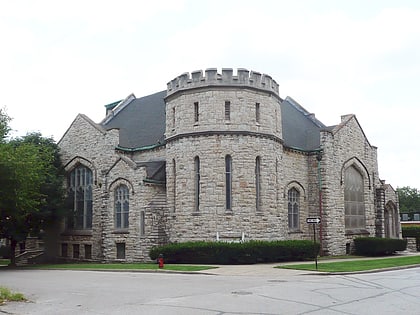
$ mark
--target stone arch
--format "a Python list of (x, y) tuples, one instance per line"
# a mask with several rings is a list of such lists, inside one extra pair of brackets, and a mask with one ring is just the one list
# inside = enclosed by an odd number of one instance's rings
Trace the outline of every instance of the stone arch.
[(98, 181), (97, 178), (97, 169), (94, 164), (87, 159), (83, 157), (79, 156), (77, 156), (72, 159), (65, 165), (64, 166), (64, 170), (68, 173), (69, 173), (74, 169), (80, 165), (84, 166), (88, 168), (92, 171), (94, 180), (94, 184), (96, 185)]
[(398, 237), (399, 235), (399, 229), (398, 212), (396, 204), (392, 201), (388, 201), (385, 206), (384, 213), (384, 227), (385, 237), (392, 238)]
[(285, 186), (283, 193), (283, 198), (286, 199), (288, 192), (291, 188), (293, 188), (297, 189), (303, 198), (303, 201), (306, 201), (306, 191), (302, 184), (295, 180), (291, 181)]
[(302, 184), (297, 181), (290, 181), (285, 187), (284, 193), (285, 209), (287, 209), (287, 225), (290, 232), (297, 231), (301, 231), (302, 227), (306, 207), (306, 192)]
[(135, 193), (133, 184), (128, 180), (124, 178), (120, 177), (116, 179), (109, 185), (108, 190), (108, 192), (111, 192), (120, 185), (126, 185), (128, 188), (131, 194), (134, 195)]
[(360, 159), (354, 156), (343, 163), (340, 174), (340, 181), (341, 187), (344, 183), (345, 170), (351, 166), (355, 167), (362, 175), (365, 181), (366, 180), (367, 180), (369, 191), (372, 187), (371, 178), (366, 166), (364, 164)]

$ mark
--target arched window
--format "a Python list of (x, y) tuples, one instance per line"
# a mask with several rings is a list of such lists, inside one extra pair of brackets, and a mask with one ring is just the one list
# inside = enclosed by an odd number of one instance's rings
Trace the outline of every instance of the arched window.
[(199, 122), (199, 102), (194, 102), (194, 122), (197, 123)]
[(92, 171), (87, 167), (80, 165), (71, 171), (68, 178), (68, 196), (69, 206), (73, 213), (68, 219), (67, 223), (67, 227), (73, 229), (92, 229), (93, 190), (93, 180)]
[(288, 192), (288, 225), (289, 229), (294, 230), (295, 230), (299, 229), (299, 221), (300, 195), (299, 191), (295, 188), (291, 188)]
[(176, 186), (176, 175), (177, 177), (176, 170), (176, 162), (174, 158), (173, 160), (173, 168), (172, 172), (173, 178), (173, 212), (176, 212), (176, 193), (177, 195)]
[(129, 191), (126, 185), (120, 185), (116, 188), (115, 193), (115, 228), (120, 229), (127, 229), (129, 225)]
[(225, 119), (226, 121), (230, 121), (231, 117), (231, 102), (229, 101), (225, 101)]
[(258, 157), (256, 157), (255, 166), (255, 177), (256, 195), (256, 211), (261, 211), (261, 167), (261, 159), (258, 155)]
[(392, 202), (388, 202), (385, 207), (384, 212), (384, 223), (385, 237), (387, 238), (398, 237), (399, 232), (398, 215), (396, 210), (396, 206)]
[(360, 172), (354, 167), (350, 165), (345, 171), (344, 185), (345, 215), (345, 229), (365, 229), (365, 214), (364, 193), (364, 189), (363, 178)]
[(226, 210), (232, 210), (232, 159), (230, 155), (226, 155), (225, 160), (225, 188), (226, 206)]
[(256, 123), (260, 123), (260, 103), (256, 103), (255, 106), (255, 117)]
[(194, 179), (195, 187), (194, 186), (195, 193), (195, 211), (199, 211), (200, 207), (200, 160), (198, 156), (197, 155), (194, 159), (194, 165), (195, 181)]

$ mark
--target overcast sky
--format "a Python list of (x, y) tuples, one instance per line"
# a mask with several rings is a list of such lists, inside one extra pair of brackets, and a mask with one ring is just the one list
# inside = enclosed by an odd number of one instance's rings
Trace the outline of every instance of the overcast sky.
[(291, 96), (326, 125), (339, 124), (341, 115), (355, 114), (371, 144), (378, 147), (379, 176), (395, 188), (406, 186), (420, 188), (420, 108), (420, 1), (395, 0), (345, 1), (280, 1), (179, 0), (160, 1), (50, 0), (14, 1), (0, 0), (0, 107), (5, 107), (12, 119), (13, 136), (20, 136), (32, 131), (38, 131), (59, 140), (79, 112), (100, 123), (105, 114), (105, 105), (124, 98), (132, 93), (139, 97), (166, 89), (166, 83), (182, 73), (207, 68), (243, 68), (269, 74), (280, 84), (280, 97)]

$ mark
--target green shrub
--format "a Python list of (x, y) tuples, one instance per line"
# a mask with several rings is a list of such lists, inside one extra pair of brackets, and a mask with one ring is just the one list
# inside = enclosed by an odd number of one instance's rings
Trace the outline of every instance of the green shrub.
[(412, 237), (416, 238), (417, 250), (420, 251), (420, 225), (411, 225), (407, 226), (402, 226), (402, 235), (404, 238), (408, 237)]
[(167, 263), (190, 263), (213, 264), (251, 264), (259, 262), (272, 262), (305, 260), (311, 258), (315, 258), (315, 253), (318, 254), (319, 250), (319, 244), (314, 245), (313, 241), (299, 240), (292, 240), (288, 241), (250, 241), (238, 243), (213, 242), (205, 241), (178, 243), (173, 243), (162, 246), (152, 248), (150, 251), (150, 259), (155, 260), (161, 253)]
[(355, 247), (356, 254), (366, 256), (370, 256), (391, 255), (397, 251), (401, 251), (405, 250), (407, 245), (407, 241), (403, 239), (380, 238), (374, 237), (362, 237), (354, 239)]
[(420, 225), (410, 225), (408, 226), (402, 226), (402, 236), (405, 237), (411, 237), (420, 238)]
[(0, 246), (0, 257), (7, 259), (10, 259), (11, 253), (10, 246)]

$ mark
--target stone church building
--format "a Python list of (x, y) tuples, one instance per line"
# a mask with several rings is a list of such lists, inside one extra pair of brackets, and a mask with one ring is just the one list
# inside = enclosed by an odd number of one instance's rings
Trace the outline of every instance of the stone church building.
[(71, 259), (109, 261), (147, 261), (149, 249), (153, 246), (167, 243), (199, 240), (224, 241), (313, 239), (313, 225), (307, 223), (307, 218), (320, 219), (320, 223), (315, 225), (317, 238), (324, 254), (334, 255), (349, 253), (353, 247), (352, 239), (359, 236), (400, 237), (400, 227), (397, 195), (393, 188), (379, 178), (377, 148), (369, 142), (355, 115), (344, 115), (336, 126), (326, 126), (290, 97), (282, 98), (279, 94), (279, 85), (268, 75), (244, 69), (222, 69), (220, 73), (214, 68), (180, 75), (169, 82), (165, 91), (138, 98), (132, 95), (123, 100), (105, 106), (106, 114), (102, 122), (96, 123), (83, 114), (78, 115), (59, 142), (67, 178), (68, 204), (75, 214), (63, 221), (58, 240), (57, 255)]

